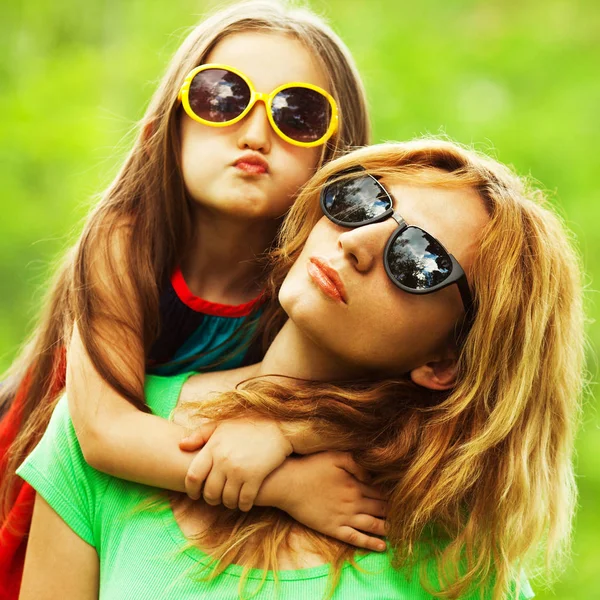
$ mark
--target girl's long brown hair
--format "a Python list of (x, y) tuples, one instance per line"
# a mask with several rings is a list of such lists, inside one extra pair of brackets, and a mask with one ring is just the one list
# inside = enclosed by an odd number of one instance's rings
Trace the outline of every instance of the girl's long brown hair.
[[(530, 576), (538, 558), (545, 555), (547, 571), (555, 574), (568, 550), (576, 495), (572, 458), (583, 380), (584, 340), (580, 262), (565, 229), (540, 192), (495, 161), (447, 141), (421, 140), (407, 143), (379, 145), (359, 150), (326, 165), (303, 190), (283, 227), (271, 279), (274, 295), (320, 216), (318, 193), (327, 179), (343, 169), (362, 164), (371, 173), (417, 184), (476, 190), (489, 213), (489, 222), (481, 234), (479, 250), (469, 275), (476, 306), (476, 319), (461, 343), (457, 384), (450, 392), (431, 392), (404, 380), (331, 384), (292, 381), (287, 385), (258, 379), (241, 384), (236, 391), (204, 400), (195, 407), (199, 415), (219, 420), (253, 412), (278, 420), (310, 423), (338, 442), (333, 450), (349, 451), (389, 493), (388, 534), (396, 567), (412, 567), (422, 558), (430, 570), (422, 583), (438, 598), (458, 598), (477, 588), (498, 600), (507, 596), (524, 567)], [(355, 555), (355, 549), (304, 528), (274, 509), (256, 509), (245, 515), (217, 509), (217, 522), (195, 540), (211, 550), (220, 570), (232, 562), (277, 570), (277, 551), (299, 528), (325, 560), (332, 562), (332, 585), (339, 578), (343, 561)]]
[[(78, 243), (66, 256), (50, 288), (40, 320), (30, 340), (10, 369), (0, 390), (0, 412), (5, 411), (18, 393), (18, 414), (11, 414), (20, 429), (7, 457), (3, 457), (4, 472), (0, 488), (0, 523), (4, 519), (14, 499), (16, 484), (15, 469), (35, 446), (46, 428), (57, 392), (64, 386), (64, 373), (56, 373), (75, 322), (86, 350), (96, 370), (113, 389), (141, 410), (147, 410), (143, 393), (142, 361), (159, 331), (159, 288), (185, 254), (191, 238), (190, 200), (186, 194), (179, 164), (179, 109), (177, 97), (182, 81), (189, 71), (202, 62), (219, 41), (231, 34), (250, 31), (272, 32), (292, 36), (304, 43), (329, 79), (331, 93), (340, 107), (340, 129), (323, 149), (321, 164), (352, 148), (368, 144), (370, 129), (363, 86), (349, 51), (338, 37), (323, 21), (308, 10), (288, 7), (284, 1), (258, 0), (233, 4), (207, 18), (191, 32), (174, 56), (141, 122), (137, 139), (117, 176), (87, 220)], [(139, 348), (123, 347), (117, 342), (124, 331), (139, 340)], [(130, 280), (124, 283), (115, 277), (117, 260), (126, 265)]]

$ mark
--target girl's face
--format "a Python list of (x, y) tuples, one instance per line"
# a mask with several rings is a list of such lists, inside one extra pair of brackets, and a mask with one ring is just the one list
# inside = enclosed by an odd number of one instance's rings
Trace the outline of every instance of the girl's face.
[[(373, 372), (389, 375), (399, 375), (435, 361), (445, 361), (454, 357), (453, 334), (455, 325), (464, 312), (457, 285), (452, 285), (427, 295), (414, 295), (399, 289), (389, 278), (384, 267), (383, 254), (386, 243), (397, 226), (393, 219), (353, 229), (344, 229), (323, 216), (313, 229), (298, 259), (292, 267), (281, 288), (279, 298), (282, 306), (293, 322), (317, 345), (333, 355), (337, 361), (353, 366), (356, 375)], [(448, 189), (424, 185), (408, 185), (388, 179), (381, 181), (394, 198), (394, 209), (411, 225), (419, 226), (439, 240), (458, 261), (469, 277), (471, 264), (478, 246), (479, 235), (489, 218), (482, 201), (476, 192), (470, 189)], [(345, 291), (345, 299), (336, 298), (322, 281), (323, 274), (316, 270), (312, 259), (336, 271)]]
[[(272, 129), (263, 102), (257, 102), (248, 115), (236, 124), (217, 128), (198, 123), (181, 111), (181, 146), (183, 178), (189, 194), (202, 207), (218, 215), (245, 220), (271, 220), (283, 215), (291, 204), (298, 190), (314, 172), (323, 147), (303, 148), (292, 145), (280, 138)], [(294, 81), (315, 84), (331, 92), (327, 77), (302, 43), (289, 36), (272, 33), (246, 32), (232, 34), (220, 41), (210, 53), (205, 62), (223, 64), (237, 68), (248, 76), (258, 92), (270, 92), (280, 85)], [(262, 159), (266, 168), (264, 172), (255, 172), (244, 163), (244, 159)]]

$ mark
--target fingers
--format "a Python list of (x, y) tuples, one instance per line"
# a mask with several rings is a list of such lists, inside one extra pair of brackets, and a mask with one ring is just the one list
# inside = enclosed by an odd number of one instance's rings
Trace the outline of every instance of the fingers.
[(370, 474), (367, 470), (356, 463), (348, 453), (340, 453), (340, 456), (338, 465), (356, 478), (360, 482), (359, 487), (364, 497), (380, 500), (385, 500), (385, 495), (377, 488), (368, 484), (372, 479)]
[(356, 547), (380, 552), (386, 550), (386, 545), (384, 541), (378, 538), (370, 536), (349, 526), (342, 526), (334, 537), (344, 542), (352, 545)]
[(385, 519), (377, 518), (369, 514), (359, 514), (354, 516), (350, 520), (349, 525), (363, 532), (379, 536), (384, 536), (386, 532), (386, 528)]
[(212, 435), (218, 424), (217, 422), (209, 422), (202, 425), (180, 440), (179, 445), (180, 449), (186, 451), (195, 451), (205, 445)]
[(187, 494), (191, 499), (196, 500), (200, 498), (202, 486), (211, 471), (213, 465), (212, 454), (205, 449), (200, 451), (198, 455), (193, 460), (188, 469), (185, 480), (185, 489)]
[(362, 482), (367, 483), (369, 482), (371, 478), (367, 470), (357, 464), (348, 453), (340, 453), (340, 459), (339, 466), (345, 470), (350, 473), (357, 479)]
[(378, 500), (385, 500), (386, 497), (378, 488), (361, 483), (359, 487), (362, 494), (365, 498), (370, 498)]
[(244, 483), (231, 478), (222, 477), (213, 469), (208, 477), (204, 487), (203, 496), (205, 500), (208, 504), (215, 505), (219, 503), (219, 486), (223, 480), (221, 499), (220, 500), (224, 506), (232, 510), (238, 509), (245, 512), (249, 511), (252, 507), (260, 487), (250, 483)]
[(221, 470), (213, 468), (206, 479), (202, 494), (205, 501), (208, 505), (216, 506), (222, 502), (222, 496), (226, 481), (226, 476)]
[(222, 498), (222, 502), (224, 506), (230, 509), (237, 509), (238, 507), (240, 495), (240, 482), (235, 481), (233, 478), (227, 478), (223, 489)]
[(385, 501), (368, 498), (364, 498), (360, 505), (360, 509), (364, 513), (375, 517), (384, 518), (387, 516), (387, 504)]
[(261, 487), (251, 483), (247, 482), (242, 485), (239, 497), (239, 509), (245, 512), (249, 511), (252, 507), (257, 495), (258, 495), (259, 487)]

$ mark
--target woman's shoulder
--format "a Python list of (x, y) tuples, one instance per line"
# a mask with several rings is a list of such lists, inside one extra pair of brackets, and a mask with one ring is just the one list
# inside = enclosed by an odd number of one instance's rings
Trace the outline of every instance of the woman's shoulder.
[(160, 375), (147, 375), (145, 382), (145, 395), (148, 406), (154, 414), (164, 418), (169, 418), (176, 407), (181, 408), (185, 412), (186, 405), (191, 405), (215, 393), (231, 391), (242, 381), (256, 375), (256, 364), (225, 371), (215, 371), (203, 373), (187, 372), (175, 375), (164, 376)]
[[(358, 556), (355, 565), (349, 564), (342, 572), (339, 590), (345, 593), (338, 598), (347, 598), (364, 597), (359, 594), (361, 588), (375, 585), (382, 594), (379, 598), (409, 598), (413, 600), (431, 600), (432, 596), (424, 587), (423, 577), (428, 577), (427, 582), (435, 589), (439, 588), (438, 579), (435, 573), (435, 567), (431, 561), (421, 562), (416, 562), (403, 568), (394, 567), (393, 553), (389, 548), (388, 552), (382, 553), (369, 552)], [(523, 574), (512, 582), (506, 600), (528, 600), (535, 596), (527, 578)], [(492, 590), (482, 592), (479, 588), (460, 597), (460, 600), (492, 600)], [(351, 592), (355, 593), (354, 597)]]
[(67, 399), (64, 394), (56, 405), (47, 429), (39, 443), (17, 470), (17, 474), (31, 485), (76, 533), (89, 544), (93, 545), (95, 521), (104, 494), (110, 481), (111, 477), (94, 469), (87, 464), (82, 452), (70, 417)]
[(197, 374), (190, 372), (186, 372), (180, 374), (167, 376), (157, 375), (147, 375), (145, 381), (145, 396), (148, 407), (151, 409), (152, 413), (163, 418), (169, 418), (177, 405), (182, 393), (182, 389), (187, 380)]
[(180, 402), (182, 405), (188, 402), (192, 402), (213, 393), (221, 393), (230, 391), (236, 388), (239, 383), (257, 375), (257, 365), (249, 365), (243, 367), (222, 371), (214, 371), (197, 374), (187, 379), (183, 387)]

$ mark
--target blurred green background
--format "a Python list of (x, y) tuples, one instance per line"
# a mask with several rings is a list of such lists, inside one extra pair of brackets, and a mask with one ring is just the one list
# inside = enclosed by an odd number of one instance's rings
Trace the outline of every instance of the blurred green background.
[[(500, 160), (541, 181), (578, 240), (586, 267), (590, 380), (596, 381), (595, 355), (600, 343), (600, 329), (596, 324), (600, 245), (600, 153), (597, 148), (600, 135), (600, 6), (597, 1), (531, 0), (423, 0), (419, 2), (344, 0), (313, 0), (309, 5), (325, 16), (353, 51), (366, 83), (374, 125), (374, 141), (407, 139), (424, 133), (445, 133), (457, 140), (491, 152)], [(187, 31), (208, 8), (207, 2), (186, 0), (68, 0), (0, 1), (0, 372), (8, 367), (40, 307), (41, 292), (56, 257), (73, 241), (94, 198), (112, 179), (129, 145), (132, 133), (169, 59)], [(587, 396), (577, 458), (581, 505), (577, 518), (572, 562), (552, 591), (534, 585), (538, 598), (585, 599), (600, 598), (599, 558), (600, 512), (600, 437), (593, 383)]]

